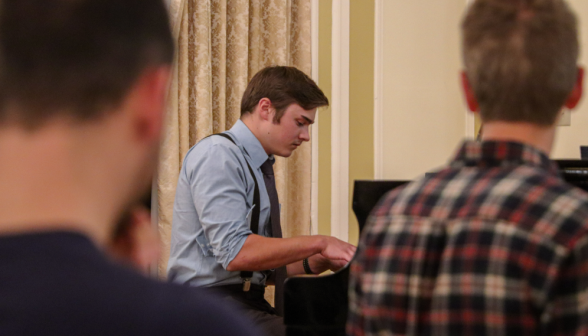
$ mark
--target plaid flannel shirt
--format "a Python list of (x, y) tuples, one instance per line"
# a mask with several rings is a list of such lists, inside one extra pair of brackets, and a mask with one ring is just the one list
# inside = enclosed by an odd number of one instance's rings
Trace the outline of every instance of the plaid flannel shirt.
[(383, 198), (372, 213), (360, 241), (357, 257), (351, 267), (349, 316), (347, 326), (347, 335), (588, 335), (588, 196), (583, 191), (564, 182), (558, 175), (556, 166), (539, 150), (519, 143), (509, 142), (465, 142), (454, 159), (447, 168), (393, 191)]

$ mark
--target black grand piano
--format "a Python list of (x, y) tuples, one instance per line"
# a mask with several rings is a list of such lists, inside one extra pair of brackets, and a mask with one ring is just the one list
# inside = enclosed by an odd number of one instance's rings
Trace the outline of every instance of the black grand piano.
[[(349, 265), (333, 274), (317, 277), (292, 277), (287, 280), (284, 287), (284, 320), (287, 330), (287, 336), (312, 336), (317, 335), (326, 336), (345, 335), (345, 324), (347, 320)], [(352, 207), (357, 218), (361, 232), (370, 212), (384, 194), (391, 190), (408, 182), (409, 181), (355, 181)]]
[[(287, 336), (340, 336), (345, 335), (345, 328), (348, 306), (348, 292), (349, 265), (333, 274), (316, 277), (294, 277), (287, 280), (284, 287), (284, 322), (286, 326)], [(360, 233), (372, 209), (383, 195), (389, 191), (408, 182), (409, 181), (355, 181), (353, 197), (353, 209), (359, 223)], [(588, 160), (555, 160), (559, 167), (562, 177), (568, 182), (588, 192)]]

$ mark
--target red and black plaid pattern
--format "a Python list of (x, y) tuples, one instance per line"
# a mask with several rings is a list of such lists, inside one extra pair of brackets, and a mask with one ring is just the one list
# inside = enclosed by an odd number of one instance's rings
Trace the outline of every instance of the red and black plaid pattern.
[(350, 293), (350, 308), (347, 329), (349, 335), (588, 335), (588, 196), (582, 191), (564, 182), (557, 174), (557, 167), (541, 152), (524, 144), (509, 142), (465, 142), (450, 166), (388, 194), (374, 210), (361, 237), (357, 257), (351, 266)]

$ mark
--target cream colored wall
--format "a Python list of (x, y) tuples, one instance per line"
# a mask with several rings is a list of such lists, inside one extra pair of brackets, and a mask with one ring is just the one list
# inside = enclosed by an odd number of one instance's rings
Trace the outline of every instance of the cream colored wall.
[[(551, 156), (554, 158), (569, 158), (580, 159), (580, 154), (579, 145), (588, 145), (588, 86), (584, 84), (584, 97), (577, 108), (571, 113), (571, 126), (561, 126), (557, 128), (557, 135), (555, 145)], [(580, 42), (581, 48), (580, 64), (588, 68), (588, 1), (584, 0), (567, 0), (574, 10), (578, 18), (580, 27)]]
[(419, 0), (385, 0), (383, 4), (383, 62), (381, 74), (383, 78), (382, 114), (383, 130), (382, 142), (383, 156), (383, 179), (412, 179), (445, 163), (453, 152), (465, 133), (465, 109), (458, 83), (458, 74), (461, 67), (459, 29), (460, 19), (465, 9), (465, 0), (447, 0), (441, 1)]
[(373, 138), (374, 128), (373, 116), (374, 112), (374, 31), (375, 5), (374, 1), (358, 0), (350, 0), (350, 65), (349, 130), (349, 193), (350, 197), (349, 214), (349, 243), (357, 244), (359, 237), (359, 228), (357, 220), (353, 212), (351, 204), (353, 192), (353, 181), (357, 179), (374, 179), (374, 142)]

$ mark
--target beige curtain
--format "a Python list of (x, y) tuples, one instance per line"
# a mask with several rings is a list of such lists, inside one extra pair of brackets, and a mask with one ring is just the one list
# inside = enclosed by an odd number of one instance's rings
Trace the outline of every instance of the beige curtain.
[[(190, 147), (206, 136), (229, 129), (239, 119), (241, 97), (250, 78), (259, 70), (268, 65), (288, 65), (295, 66), (310, 75), (311, 58), (310, 39), (310, 0), (171, 0), (170, 12), (177, 42), (177, 52), (173, 78), (170, 87), (165, 134), (162, 145), (158, 179), (159, 227), (165, 249), (159, 267), (159, 275), (164, 277), (168, 258), (174, 197), (176, 185), (183, 158)], [(281, 220), (285, 238), (310, 233), (310, 145), (306, 143), (297, 149), (291, 158), (278, 158), (275, 168), (277, 188), (282, 206)]]

